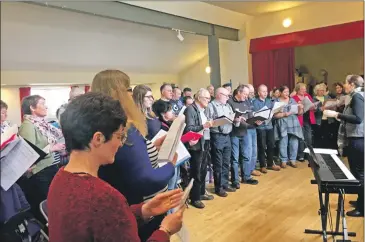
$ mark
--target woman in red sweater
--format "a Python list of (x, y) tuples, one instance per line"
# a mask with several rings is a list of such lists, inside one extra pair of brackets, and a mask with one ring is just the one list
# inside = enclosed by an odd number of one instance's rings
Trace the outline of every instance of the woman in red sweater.
[[(299, 143), (298, 152), (298, 160), (303, 162), (304, 160), (309, 158), (304, 154), (305, 147), (308, 145), (312, 146), (312, 130), (311, 126), (316, 123), (314, 112), (315, 107), (313, 104), (313, 107), (302, 115), (297, 116), (300, 124), (302, 128), (304, 139), (304, 143), (302, 139)], [(300, 104), (304, 99), (306, 97), (312, 102), (314, 101), (313, 100), (311, 96), (307, 93), (306, 88), (306, 84), (302, 83), (298, 83), (295, 88), (296, 95), (293, 96), (293, 98), (296, 102)]]
[[(139, 241), (137, 224), (142, 225), (157, 215), (165, 213), (170, 209), (179, 205), (182, 198), (182, 191), (176, 190), (160, 194), (148, 202), (143, 204), (129, 206), (124, 196), (108, 184), (97, 177), (99, 167), (114, 162), (114, 156), (118, 149), (126, 141), (126, 132), (124, 128), (126, 121), (126, 116), (119, 102), (103, 94), (91, 92), (76, 98), (69, 103), (67, 109), (61, 116), (62, 127), (67, 149), (70, 153), (70, 162), (57, 173), (52, 182), (48, 196), (49, 234), (51, 242), (69, 242), (98, 241), (102, 242)], [(160, 228), (152, 234), (148, 241), (169, 241), (170, 236), (181, 229), (183, 209), (178, 212), (167, 216), (162, 222)]]

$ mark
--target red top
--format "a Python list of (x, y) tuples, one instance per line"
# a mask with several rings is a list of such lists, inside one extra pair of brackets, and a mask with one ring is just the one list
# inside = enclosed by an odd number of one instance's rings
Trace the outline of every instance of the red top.
[[(309, 112), (310, 124), (316, 124), (316, 122), (314, 112), (315, 111), (311, 110)], [(302, 128), (303, 124), (303, 115), (298, 115), (298, 120)], [(298, 104), (301, 100), (298, 95), (296, 95), (292, 97)], [(306, 94), (308, 93), (304, 94), (304, 97), (308, 97), (312, 103), (313, 101), (312, 97), (308, 94)]]
[[(65, 171), (61, 168), (56, 175), (53, 180), (50, 187), (47, 201), (49, 224), (49, 237), (51, 242), (82, 242), (86, 241), (105, 242), (114, 242), (126, 241), (130, 242), (139, 241), (137, 222), (143, 223), (141, 209), (143, 204), (129, 206), (124, 196), (108, 184), (98, 178), (88, 175), (82, 176)], [(169, 241), (168, 235), (160, 230), (156, 230), (148, 240), (149, 242), (156, 241)]]

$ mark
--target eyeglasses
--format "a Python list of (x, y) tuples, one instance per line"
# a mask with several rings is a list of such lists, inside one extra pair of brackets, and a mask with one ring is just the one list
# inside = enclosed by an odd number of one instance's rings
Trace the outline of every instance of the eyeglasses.
[(229, 98), (229, 96), (225, 94), (221, 93), (220, 94), (227, 98)]
[(151, 95), (147, 95), (143, 97), (147, 98), (151, 100), (154, 100), (154, 97)]
[(127, 140), (128, 137), (127, 132), (124, 132), (120, 135), (121, 145), (124, 145)]
[(200, 96), (203, 98), (207, 101), (210, 101), (212, 99), (209, 97)]

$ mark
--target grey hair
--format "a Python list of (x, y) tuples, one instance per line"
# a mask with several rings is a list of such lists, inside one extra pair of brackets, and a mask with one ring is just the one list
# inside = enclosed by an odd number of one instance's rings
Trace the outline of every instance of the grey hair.
[(324, 90), (326, 93), (326, 85), (322, 83), (321, 84), (317, 84), (314, 89), (314, 94), (317, 95), (318, 90)]
[(202, 97), (202, 94), (205, 92), (209, 93), (209, 91), (208, 90), (204, 88), (200, 88), (196, 94), (195, 96), (195, 100), (198, 101), (199, 101), (199, 97)]

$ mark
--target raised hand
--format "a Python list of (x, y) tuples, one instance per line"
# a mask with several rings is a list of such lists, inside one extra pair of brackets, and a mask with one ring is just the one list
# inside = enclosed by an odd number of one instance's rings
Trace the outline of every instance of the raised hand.
[(150, 200), (142, 206), (142, 214), (144, 218), (150, 218), (150, 217), (159, 215), (167, 212), (167, 211), (180, 205), (181, 200), (183, 196), (183, 191), (180, 189), (176, 189), (174, 190), (162, 193), (159, 194), (152, 199)]

